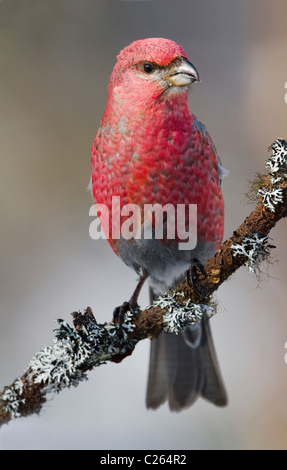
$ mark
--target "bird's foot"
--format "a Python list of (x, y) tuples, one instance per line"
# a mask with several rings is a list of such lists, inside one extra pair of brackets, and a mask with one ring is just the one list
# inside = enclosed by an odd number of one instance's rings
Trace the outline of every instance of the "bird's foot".
[(195, 284), (197, 277), (198, 272), (199, 273), (206, 277), (205, 269), (204, 271), (204, 266), (196, 259), (195, 259), (190, 267), (187, 271), (186, 273), (187, 277), (187, 282), (190, 288), (192, 288), (200, 300), (201, 298), (202, 297), (198, 289)]
[(132, 316), (136, 314), (139, 309), (139, 307), (136, 301), (135, 302), (133, 298), (131, 298), (129, 302), (124, 302), (122, 305), (115, 308), (113, 314), (113, 319), (114, 323), (118, 325), (119, 330), (122, 330), (122, 326), (127, 312), (131, 312)]
[(139, 307), (137, 301), (140, 291), (145, 281), (148, 276), (147, 272), (143, 270), (139, 279), (136, 287), (129, 301), (130, 302), (125, 302), (120, 306), (115, 308), (114, 312), (113, 313), (113, 319), (114, 323), (118, 324), (119, 329), (122, 330), (122, 326), (124, 321), (125, 315), (129, 310), (133, 316), (136, 314), (139, 309)]

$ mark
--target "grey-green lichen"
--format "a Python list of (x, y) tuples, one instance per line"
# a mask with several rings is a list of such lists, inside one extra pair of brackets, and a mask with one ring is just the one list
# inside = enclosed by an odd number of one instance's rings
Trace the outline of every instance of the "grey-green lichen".
[(286, 176), (287, 174), (287, 141), (283, 139), (278, 139), (271, 145), (270, 149), (273, 153), (271, 157), (270, 158), (266, 160), (266, 167), (270, 169), (270, 173), (274, 174), (275, 173), (279, 173), (283, 175), (281, 176)]
[(83, 339), (75, 329), (70, 327), (67, 323), (62, 320), (58, 320), (60, 327), (57, 331), (56, 338), (51, 346), (46, 347), (40, 351), (36, 353), (30, 362), (29, 367), (34, 378), (34, 383), (44, 383), (46, 387), (45, 391), (59, 391), (63, 388), (72, 385), (76, 385), (82, 380), (86, 379), (85, 373), (81, 371), (80, 367), (91, 357), (91, 348), (89, 343)]
[(182, 293), (174, 293), (171, 295), (165, 293), (156, 300), (153, 305), (155, 306), (159, 306), (164, 309), (168, 306), (167, 310), (163, 316), (163, 331), (167, 333), (173, 333), (177, 334), (185, 329), (188, 325), (194, 325), (197, 323), (201, 323), (204, 317), (208, 318), (212, 316), (214, 312), (214, 308), (212, 306), (203, 304), (195, 304), (189, 299), (185, 305), (180, 305), (177, 300), (176, 297), (185, 295)]
[(63, 388), (72, 386), (77, 386), (79, 382), (87, 379), (86, 371), (95, 366), (99, 365), (116, 354), (122, 354), (126, 353), (128, 349), (133, 347), (132, 341), (127, 341), (127, 333), (133, 330), (134, 326), (131, 322), (132, 315), (128, 311), (125, 315), (120, 334), (118, 326), (112, 322), (107, 324), (101, 325), (97, 324), (95, 320), (90, 319), (83, 325), (79, 331), (75, 328), (70, 326), (63, 320), (57, 320), (59, 327), (56, 331), (56, 338), (51, 346), (47, 347), (35, 354), (30, 362), (29, 367), (35, 383), (44, 383), (44, 392), (59, 391)]
[[(132, 313), (126, 312), (121, 328), (113, 322), (99, 325), (94, 318), (79, 315), (86, 320), (78, 328), (71, 326), (62, 319), (57, 320), (58, 327), (55, 331), (55, 338), (52, 345), (44, 348), (33, 356), (25, 373), (25, 379), (26, 383), (40, 384), (42, 396), (52, 392), (58, 392), (67, 387), (76, 386), (82, 381), (87, 379), (87, 371), (103, 363), (117, 354), (126, 354), (133, 348), (137, 340), (128, 339), (128, 335), (135, 327), (132, 322)], [(5, 387), (0, 397), (0, 405), (5, 413), (9, 414), (11, 420), (20, 416), (19, 409), (20, 404), (25, 404), (25, 399), (22, 395), (24, 386), (22, 381), (19, 377), (11, 386)]]
[(276, 183), (274, 183), (270, 190), (264, 187), (265, 188), (261, 188), (258, 190), (258, 194), (262, 199), (262, 203), (266, 208), (272, 212), (275, 212), (276, 206), (278, 203), (282, 203), (283, 201), (283, 192), (282, 188), (277, 188), (274, 186), (278, 183), (278, 179), (275, 179)]
[(12, 420), (20, 416), (18, 410), (21, 403), (25, 403), (25, 399), (21, 397), (23, 390), (23, 384), (22, 380), (18, 377), (10, 387), (4, 387), (3, 393), (1, 399), (3, 402), (3, 407), (5, 412), (10, 414)]
[(256, 273), (258, 269), (261, 262), (267, 259), (270, 255), (273, 245), (268, 244), (268, 236), (261, 236), (257, 232), (253, 232), (252, 236), (245, 236), (241, 243), (235, 243), (230, 246), (233, 251), (233, 256), (241, 255), (246, 257), (245, 265), (251, 273)]
[(259, 188), (257, 193), (262, 199), (262, 203), (266, 208), (272, 212), (275, 212), (276, 207), (278, 204), (283, 202), (283, 190), (279, 185), (283, 180), (287, 178), (287, 142), (282, 139), (277, 139), (270, 148), (273, 152), (271, 157), (266, 160), (266, 167), (269, 168), (271, 176), (270, 180), (271, 184), (271, 187), (263, 187)]

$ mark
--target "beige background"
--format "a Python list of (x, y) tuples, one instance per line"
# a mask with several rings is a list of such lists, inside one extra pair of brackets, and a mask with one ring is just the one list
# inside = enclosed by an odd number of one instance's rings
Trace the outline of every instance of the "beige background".
[[(287, 137), (287, 105), (284, 100), (287, 77), (287, 3), (283, 0), (176, 0), (125, 1), (109, 0), (3, 0), (0, 4), (0, 211), (0, 257), (0, 387), (8, 384), (25, 369), (33, 353), (52, 342), (56, 318), (61, 317), (70, 322), (70, 312), (91, 305), (99, 321), (109, 320), (114, 307), (128, 298), (135, 285), (136, 277), (113, 253), (105, 241), (94, 241), (89, 238), (89, 210), (91, 199), (85, 188), (89, 181), (90, 147), (106, 103), (108, 81), (118, 51), (133, 40), (153, 36), (169, 37), (182, 45), (199, 71), (202, 83), (194, 87), (190, 97), (190, 108), (208, 127), (230, 176), (224, 182), (226, 209), (226, 238), (241, 223), (253, 206), (242, 204), (250, 180), (255, 172), (263, 170), (268, 146), (278, 137)], [(147, 411), (144, 404), (149, 348), (148, 341), (142, 342), (121, 365), (108, 364), (90, 373), (90, 380), (77, 388), (62, 393), (47, 404), (40, 415), (12, 422), (0, 430), (0, 449), (287, 449), (287, 365), (284, 360), (287, 339), (286, 284), (287, 274), (286, 221), (281, 221), (271, 234), (279, 262), (269, 267), (269, 277), (260, 283), (243, 268), (218, 291), (219, 313), (212, 321), (215, 341), (230, 399), (229, 408), (218, 409), (200, 399), (191, 409), (179, 414), (171, 414), (166, 406), (155, 412)], [(148, 300), (146, 287), (139, 300), (144, 307)]]

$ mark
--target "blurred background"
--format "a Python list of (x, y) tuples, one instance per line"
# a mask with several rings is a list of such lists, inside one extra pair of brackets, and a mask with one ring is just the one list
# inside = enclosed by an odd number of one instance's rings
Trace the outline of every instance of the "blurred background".
[[(287, 105), (284, 99), (287, 76), (287, 3), (283, 0), (199, 0), (150, 0), (144, 1), (88, 0), (1, 0), (0, 5), (0, 235), (0, 388), (10, 383), (24, 371), (34, 353), (52, 342), (56, 317), (71, 322), (70, 312), (91, 306), (99, 322), (110, 320), (113, 308), (128, 299), (136, 283), (136, 275), (117, 258), (104, 240), (90, 240), (89, 233), (91, 196), (86, 190), (90, 175), (90, 148), (106, 103), (109, 77), (119, 50), (134, 40), (147, 37), (167, 37), (181, 44), (200, 73), (201, 83), (193, 87), (190, 97), (190, 108), (206, 125), (215, 142), (223, 163), (231, 174), (223, 181), (226, 206), (226, 238), (242, 222), (253, 206), (244, 202), (249, 183), (255, 172), (263, 172), (270, 144), (278, 137), (287, 138)], [(140, 342), (133, 355), (120, 364), (108, 364), (89, 373), (89, 380), (75, 389), (64, 391), (47, 403), (40, 415), (14, 421), (0, 430), (0, 449), (287, 449), (287, 365), (284, 360), (287, 344), (286, 286), (287, 276), (286, 221), (281, 221), (271, 233), (278, 263), (262, 267), (268, 275), (260, 282), (243, 268), (221, 287), (216, 296), (219, 304), (218, 313), (211, 321), (217, 350), (230, 400), (227, 409), (219, 409), (202, 400), (180, 414), (171, 413), (165, 404), (157, 412), (145, 410), (145, 393), (149, 354), (149, 341)], [(139, 300), (143, 307), (149, 303), (147, 285)]]

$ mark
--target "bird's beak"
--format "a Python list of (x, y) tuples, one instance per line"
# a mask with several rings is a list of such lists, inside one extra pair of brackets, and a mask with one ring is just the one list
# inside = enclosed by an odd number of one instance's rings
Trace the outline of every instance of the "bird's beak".
[(170, 71), (171, 72), (166, 78), (171, 85), (181, 86), (185, 86), (200, 80), (198, 72), (194, 66), (186, 58), (182, 57), (176, 60)]

